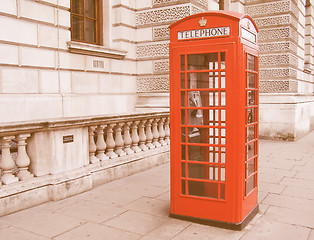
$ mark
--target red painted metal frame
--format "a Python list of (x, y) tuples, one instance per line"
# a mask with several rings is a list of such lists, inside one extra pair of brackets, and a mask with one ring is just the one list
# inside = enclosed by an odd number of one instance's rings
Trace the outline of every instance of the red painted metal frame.
[[(171, 148), (171, 215), (189, 217), (193, 219), (205, 219), (234, 224), (241, 224), (254, 209), (258, 206), (257, 201), (258, 124), (258, 44), (241, 37), (241, 27), (256, 35), (258, 30), (252, 19), (245, 15), (224, 11), (213, 11), (190, 16), (175, 23), (170, 26), (170, 84)], [(181, 55), (185, 56), (185, 64), (187, 64), (187, 55), (196, 54), (216, 53), (225, 52), (225, 85), (226, 106), (211, 107), (205, 106), (194, 108), (199, 110), (216, 109), (226, 109), (226, 132), (225, 155), (226, 161), (223, 165), (219, 160), (217, 167), (225, 166), (225, 197), (221, 199), (218, 186), (218, 199), (200, 196), (188, 195), (188, 187), (186, 183), (184, 195), (182, 192), (181, 179), (189, 180), (187, 163), (194, 163), (210, 166), (215, 165), (208, 162), (201, 162), (188, 161), (187, 156), (182, 161), (181, 152), (181, 145), (212, 146), (218, 146), (220, 151), (221, 144), (213, 145), (206, 143), (182, 143), (181, 138), (181, 127), (198, 127), (202, 129), (216, 128), (220, 129), (221, 125), (215, 127), (203, 125), (188, 125), (187, 115), (187, 109), (195, 109), (187, 106), (187, 96), (185, 100), (186, 106), (181, 108), (181, 91), (186, 93), (195, 89), (181, 89), (180, 83), (181, 73), (185, 73), (185, 81), (187, 81), (187, 72), (212, 72), (208, 70), (193, 70), (181, 69), (180, 63)], [(246, 121), (247, 98), (246, 75), (248, 71), (246, 67), (246, 53), (256, 57), (256, 68), (255, 72), (256, 77), (255, 114), (255, 134), (256, 140), (255, 152), (256, 163), (253, 175), (256, 175), (254, 189), (247, 195), (246, 190), (246, 182), (250, 176), (246, 178), (247, 148), (246, 134), (248, 125)], [(177, 39), (178, 31), (201, 29), (198, 21), (203, 18), (208, 20), (205, 28), (230, 27), (230, 35), (204, 39), (182, 40)], [(185, 109), (185, 124), (181, 123), (181, 109)], [(185, 177), (181, 177), (181, 163), (185, 163)], [(209, 89), (197, 89), (197, 91), (213, 91)], [(219, 187), (222, 179), (218, 178)], [(214, 91), (222, 91), (220, 87)], [(220, 77), (221, 70), (217, 70)], [(196, 180), (192, 180), (206, 182), (206, 180)], [(219, 177), (222, 177), (219, 170)]]

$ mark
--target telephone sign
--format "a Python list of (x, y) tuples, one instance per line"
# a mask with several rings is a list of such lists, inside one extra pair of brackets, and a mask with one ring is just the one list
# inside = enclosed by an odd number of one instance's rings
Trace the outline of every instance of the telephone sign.
[(179, 218), (234, 229), (242, 229), (258, 210), (257, 196), (258, 132), (258, 60), (257, 29), (255, 24), (249, 16), (237, 13), (225, 11), (211, 11), (193, 15), (178, 21), (170, 26), (170, 85), (171, 147), (171, 217)]

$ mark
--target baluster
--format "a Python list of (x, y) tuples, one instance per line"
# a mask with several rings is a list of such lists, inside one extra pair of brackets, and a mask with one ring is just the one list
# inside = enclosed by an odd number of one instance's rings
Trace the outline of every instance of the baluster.
[(142, 120), (139, 124), (139, 145), (140, 149), (144, 151), (148, 150), (148, 147), (145, 145), (146, 141), (147, 137), (146, 139), (145, 128), (145, 122), (148, 120)]
[(161, 118), (158, 124), (159, 136), (159, 143), (162, 145), (160, 146), (164, 146), (168, 144), (164, 141), (165, 136), (164, 125), (165, 118)]
[(106, 155), (111, 159), (118, 157), (118, 156), (114, 151), (115, 146), (115, 142), (113, 136), (113, 126), (114, 128), (115, 124), (109, 124), (107, 127), (107, 136), (106, 140), (107, 150)]
[(91, 164), (98, 162), (99, 162), (99, 160), (95, 155), (95, 153), (97, 149), (94, 139), (94, 134), (95, 136), (94, 132), (96, 128), (95, 126), (89, 126), (88, 130), (89, 136), (89, 160)]
[(166, 141), (167, 145), (170, 145), (170, 129), (169, 122), (170, 124), (170, 119), (168, 116), (165, 120), (165, 143)]
[(138, 146), (139, 138), (137, 130), (138, 128), (138, 123), (141, 121), (134, 121), (131, 126), (132, 130), (131, 139), (132, 137), (132, 145), (131, 149), (136, 153), (141, 152), (141, 150)]
[(109, 158), (106, 154), (105, 156), (106, 144), (104, 138), (104, 127), (105, 129), (106, 125), (99, 125), (96, 130), (97, 136), (96, 146), (97, 148), (97, 155), (96, 155), (99, 160), (104, 161), (109, 159)]
[(130, 128), (131, 122), (126, 122), (124, 125), (124, 151), (125, 151), (127, 155), (133, 154), (135, 152), (129, 147), (131, 147), (132, 141), (132, 140), (130, 136)]
[(26, 139), (32, 135), (28, 134), (19, 134), (16, 139), (17, 139), (18, 153), (17, 157), (15, 162), (19, 169), (18, 173), (16, 175), (21, 181), (26, 179), (34, 177), (34, 175), (29, 172), (28, 169), (28, 168), (30, 164), (30, 160), (28, 156), (26, 151), (26, 147), (27, 143), (26, 144)]
[(146, 126), (146, 136), (147, 142), (146, 146), (150, 149), (154, 149), (155, 147), (152, 143), (153, 138), (153, 134), (151, 129), (152, 121), (154, 120), (150, 119), (148, 121), (147, 119)]
[(154, 119), (152, 125), (153, 139), (153, 143), (156, 148), (161, 147), (161, 145), (158, 141), (159, 137), (158, 126), (159, 119)]
[(123, 123), (117, 123), (115, 129), (115, 139), (116, 155), (117, 153), (119, 157), (125, 156), (126, 154), (122, 149), (123, 145), (124, 147), (124, 143), (121, 133), (121, 128), (123, 125)]
[(5, 137), (2, 137), (1, 139), (2, 157), (0, 161), (0, 169), (4, 170), (3, 171), (3, 174), (1, 178), (2, 183), (4, 184), (8, 184), (16, 182), (20, 181), (19, 180), (19, 179), (13, 175), (13, 169), (15, 166), (15, 164), (12, 158), (10, 151), (10, 141), (15, 137), (13, 136), (9, 136)]

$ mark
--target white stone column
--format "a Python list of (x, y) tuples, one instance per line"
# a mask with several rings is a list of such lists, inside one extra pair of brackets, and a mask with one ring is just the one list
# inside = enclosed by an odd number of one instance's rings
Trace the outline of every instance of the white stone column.
[(95, 126), (89, 126), (88, 132), (89, 134), (89, 160), (91, 164), (94, 163), (99, 162), (99, 160), (95, 155), (95, 153), (97, 149), (94, 139), (94, 132), (96, 128)]
[(16, 175), (19, 179), (20, 180), (22, 181), (26, 179), (34, 177), (34, 175), (29, 172), (28, 169), (28, 168), (30, 164), (30, 159), (28, 155), (27, 156), (26, 148), (27, 142), (26, 144), (26, 139), (30, 137), (32, 135), (28, 134), (19, 134), (16, 139), (17, 139), (18, 154), (15, 162), (19, 169), (18, 173)]
[(130, 148), (132, 144), (132, 140), (130, 136), (130, 128), (131, 122), (126, 122), (124, 125), (124, 151), (125, 151), (127, 155), (134, 154), (134, 151)]
[(147, 140), (146, 146), (150, 149), (154, 149), (155, 147), (152, 143), (153, 138), (153, 134), (151, 129), (152, 121), (154, 120), (150, 119), (148, 121), (147, 119), (146, 126), (146, 140), (147, 138), (146, 142)]
[(136, 153), (141, 152), (141, 150), (138, 146), (139, 138), (137, 130), (138, 129), (138, 125), (140, 121), (134, 121), (131, 126), (132, 130), (131, 139), (132, 137), (132, 147), (131, 147), (134, 152)]
[(126, 154), (122, 149), (124, 145), (124, 142), (121, 134), (121, 130), (122, 132), (121, 128), (123, 125), (123, 123), (117, 123), (115, 129), (115, 143), (116, 151), (115, 151), (118, 156), (121, 157), (126, 155)]
[(12, 158), (10, 151), (10, 141), (15, 137), (13, 136), (7, 136), (1, 138), (1, 142), (2, 156), (0, 160), (0, 169), (4, 170), (3, 171), (3, 175), (1, 176), (1, 180), (3, 184), (8, 184), (12, 183), (20, 181), (19, 180), (19, 179), (13, 175), (13, 169), (15, 166), (15, 164)]
[(109, 158), (106, 154), (105, 156), (106, 144), (104, 138), (104, 127), (105, 129), (106, 125), (98, 125), (96, 130), (97, 136), (96, 144), (97, 150), (97, 155), (96, 155), (99, 160), (104, 161), (109, 159)]
[(146, 139), (145, 128), (145, 122), (148, 120), (142, 120), (141, 122), (140, 120), (139, 127), (139, 148), (143, 151), (149, 150), (147, 149), (149, 148), (145, 145), (146, 141), (147, 137)]
[(159, 143), (162, 145), (160, 146), (164, 146), (168, 144), (164, 141), (165, 136), (164, 125), (165, 118), (161, 118), (158, 124), (159, 136)]
[(107, 135), (106, 140), (107, 150), (106, 155), (111, 159), (118, 157), (118, 156), (114, 151), (115, 146), (115, 142), (113, 136), (113, 126), (114, 128), (115, 124), (109, 124), (107, 127)]
[(166, 145), (170, 145), (170, 119), (168, 116), (165, 120), (165, 142), (168, 144)]
[(161, 147), (161, 144), (158, 142), (159, 138), (158, 126), (159, 118), (158, 120), (157, 118), (153, 120), (152, 125), (153, 141), (153, 143), (156, 148)]

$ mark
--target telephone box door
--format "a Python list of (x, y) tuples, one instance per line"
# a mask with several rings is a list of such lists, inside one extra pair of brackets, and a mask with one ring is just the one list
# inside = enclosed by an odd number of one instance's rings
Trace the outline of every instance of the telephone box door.
[[(230, 142), (228, 138), (232, 137), (233, 122), (228, 120), (234, 110), (225, 108), (232, 105), (232, 100), (237, 93), (232, 86), (235, 82), (233, 78), (234, 54), (234, 44), (227, 44), (205, 45), (200, 44), (190, 47), (178, 47), (173, 50), (173, 61), (180, 64), (175, 64), (172, 77), (177, 80), (172, 82), (171, 91), (171, 106), (181, 111), (173, 111), (171, 116), (172, 120), (172, 128), (174, 133), (181, 133), (181, 137), (172, 139), (173, 148), (176, 152), (171, 154), (176, 156), (176, 166), (171, 168), (171, 174), (174, 182), (173, 195), (176, 199), (175, 204), (172, 204), (172, 213), (179, 215), (197, 216), (197, 218), (211, 219), (219, 221), (232, 221), (233, 215), (232, 197), (233, 185), (232, 176), (234, 167), (229, 154)], [(210, 199), (211, 205), (207, 204)]]

